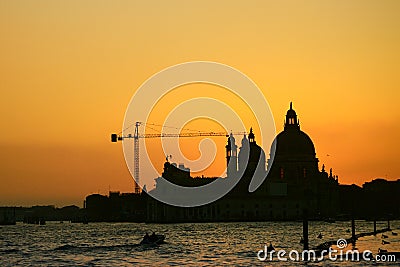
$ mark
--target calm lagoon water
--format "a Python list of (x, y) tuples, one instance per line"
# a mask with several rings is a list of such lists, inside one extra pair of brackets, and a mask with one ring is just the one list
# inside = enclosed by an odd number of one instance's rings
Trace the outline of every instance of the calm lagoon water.
[[(14, 226), (0, 226), (0, 266), (225, 266), (291, 266), (299, 264), (310, 266), (362, 266), (369, 265), (392, 266), (399, 266), (400, 262), (390, 263), (384, 263), (344, 261), (332, 261), (327, 258), (318, 262), (304, 262), (280, 261), (275, 257), (272, 262), (268, 260), (263, 262), (257, 259), (257, 252), (272, 242), (276, 250), (282, 249), (287, 251), (294, 250), (302, 251), (302, 246), (299, 242), (302, 234), (302, 222), (230, 223), (174, 224), (101, 223), (80, 224), (49, 222), (45, 225), (36, 225), (18, 224)], [(350, 222), (337, 222), (333, 223), (315, 222), (310, 222), (309, 227), (311, 248), (325, 241), (350, 237)], [(398, 236), (387, 233), (390, 244), (382, 245), (381, 235), (364, 237), (357, 241), (356, 248), (362, 251), (368, 249), (375, 254), (380, 247), (392, 251), (400, 251), (400, 221), (391, 221), (391, 227)], [(141, 246), (139, 243), (144, 233), (153, 231), (166, 235), (166, 243), (159, 246)], [(373, 231), (373, 222), (356, 221), (357, 233)], [(387, 222), (378, 222), (378, 229), (384, 228)], [(324, 235), (322, 239), (316, 238), (320, 232)], [(350, 243), (349, 248), (353, 248)]]

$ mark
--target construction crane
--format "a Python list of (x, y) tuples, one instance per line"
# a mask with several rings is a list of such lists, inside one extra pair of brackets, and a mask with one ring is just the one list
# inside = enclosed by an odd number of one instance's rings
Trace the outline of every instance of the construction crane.
[[(135, 127), (134, 134), (122, 135), (124, 134), (111, 134), (111, 142), (121, 141), (125, 139), (134, 139), (134, 185), (135, 189), (134, 192), (139, 195), (141, 191), (140, 185), (139, 187), (140, 176), (139, 153), (139, 138), (161, 138), (192, 137), (213, 136), (218, 137), (216, 136), (221, 136), (230, 137), (226, 132), (205, 132), (197, 131), (189, 133), (151, 133), (145, 134), (139, 133), (139, 126), (146, 123), (139, 122), (135, 122)], [(234, 135), (241, 135), (248, 134), (245, 132), (236, 132), (230, 134)]]

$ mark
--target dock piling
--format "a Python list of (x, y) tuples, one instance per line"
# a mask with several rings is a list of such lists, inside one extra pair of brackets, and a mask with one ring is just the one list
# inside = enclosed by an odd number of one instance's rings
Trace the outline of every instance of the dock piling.
[(353, 217), (351, 221), (352, 235), (352, 239), (354, 243), (356, 241), (355, 226), (355, 221)]

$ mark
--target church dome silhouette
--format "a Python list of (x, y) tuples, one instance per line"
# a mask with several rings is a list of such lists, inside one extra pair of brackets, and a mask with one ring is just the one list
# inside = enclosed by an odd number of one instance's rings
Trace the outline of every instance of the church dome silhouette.
[(306, 155), (315, 156), (315, 150), (314, 145), (310, 137), (305, 133), (299, 130), (298, 132), (290, 131), (284, 131), (279, 134), (276, 138), (277, 145), (276, 148), (275, 155)]
[(315, 157), (316, 154), (314, 145), (311, 139), (307, 134), (300, 130), (300, 127), (296, 112), (292, 109), (292, 103), (290, 103), (290, 108), (287, 112), (285, 126), (283, 131), (277, 135), (275, 141), (276, 145), (275, 156), (310, 156)]

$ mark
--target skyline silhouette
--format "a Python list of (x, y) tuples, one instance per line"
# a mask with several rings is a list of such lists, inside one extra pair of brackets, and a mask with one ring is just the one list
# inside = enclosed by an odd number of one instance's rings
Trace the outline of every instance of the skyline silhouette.
[[(132, 179), (125, 166), (120, 146), (109, 146), (109, 133), (121, 129), (126, 107), (137, 88), (154, 73), (178, 63), (196, 60), (216, 61), (235, 67), (253, 79), (268, 100), (279, 132), (283, 129), (282, 114), (286, 111), (288, 100), (296, 103), (301, 121), (307, 121), (303, 130), (312, 135), (321, 163), (335, 168), (343, 183), (360, 185), (379, 177), (393, 181), (399, 178), (400, 166), (397, 162), (399, 151), (396, 141), (400, 135), (400, 111), (396, 104), (400, 96), (398, 88), (400, 81), (398, 60), (400, 56), (399, 19), (400, 2), (396, 1), (364, 2), (311, 1), (305, 5), (265, 2), (246, 4), (204, 2), (184, 5), (174, 1), (155, 6), (148, 2), (105, 3), (98, 5), (77, 2), (36, 5), (12, 1), (4, 1), (0, 13), (0, 31), (4, 39), (0, 46), (3, 96), (0, 100), (0, 119), (2, 123), (0, 135), (0, 205), (30, 205), (51, 203), (59, 206), (73, 204), (82, 206), (81, 199), (88, 193), (106, 193), (110, 190), (131, 191)], [(182, 101), (196, 97), (212, 97), (229, 102), (235, 108), (246, 113), (246, 109), (238, 99), (215, 86), (194, 84), (178, 88), (161, 100), (149, 121), (163, 124), (165, 114)], [(158, 144), (153, 143), (155, 161), (163, 162), (165, 155), (161, 154)], [(226, 166), (223, 158), (206, 175), (211, 175)], [(184, 152), (188, 158), (195, 159), (200, 155), (195, 148)], [(200, 121), (191, 128), (203, 130), (211, 126), (205, 121)], [(196, 148), (198, 140), (186, 140), (184, 147)], [(246, 128), (256, 127), (248, 115)], [(224, 147), (224, 140), (216, 141), (217, 147)]]
[[(292, 221), (302, 220), (305, 215), (307, 219), (328, 221), (357, 219), (376, 220), (400, 218), (400, 210), (395, 203), (400, 203), (400, 179), (391, 182), (381, 179), (376, 179), (368, 183), (364, 183), (362, 187), (339, 184), (339, 178), (330, 167), (329, 174), (324, 164), (320, 165), (312, 139), (301, 128), (297, 114), (291, 102), (286, 114), (284, 130), (276, 136), (271, 149), (270, 158), (266, 159), (266, 152), (257, 143), (257, 138), (251, 127), (248, 134), (243, 136), (238, 147), (232, 134), (227, 136), (225, 149), (227, 177), (193, 177), (187, 165), (171, 163), (166, 156), (162, 175), (155, 179), (155, 188), (145, 190), (141, 193), (130, 193), (110, 192), (108, 196), (93, 194), (86, 197), (85, 206), (88, 221), (125, 221), (160, 223), (195, 222)], [(231, 190), (225, 193), (218, 186), (232, 184)], [(210, 194), (218, 194), (214, 201), (204, 201)], [(255, 188), (251, 186), (255, 178), (262, 182)], [(205, 189), (199, 195), (193, 190), (185, 189)], [(209, 186), (215, 190), (206, 191)]]

